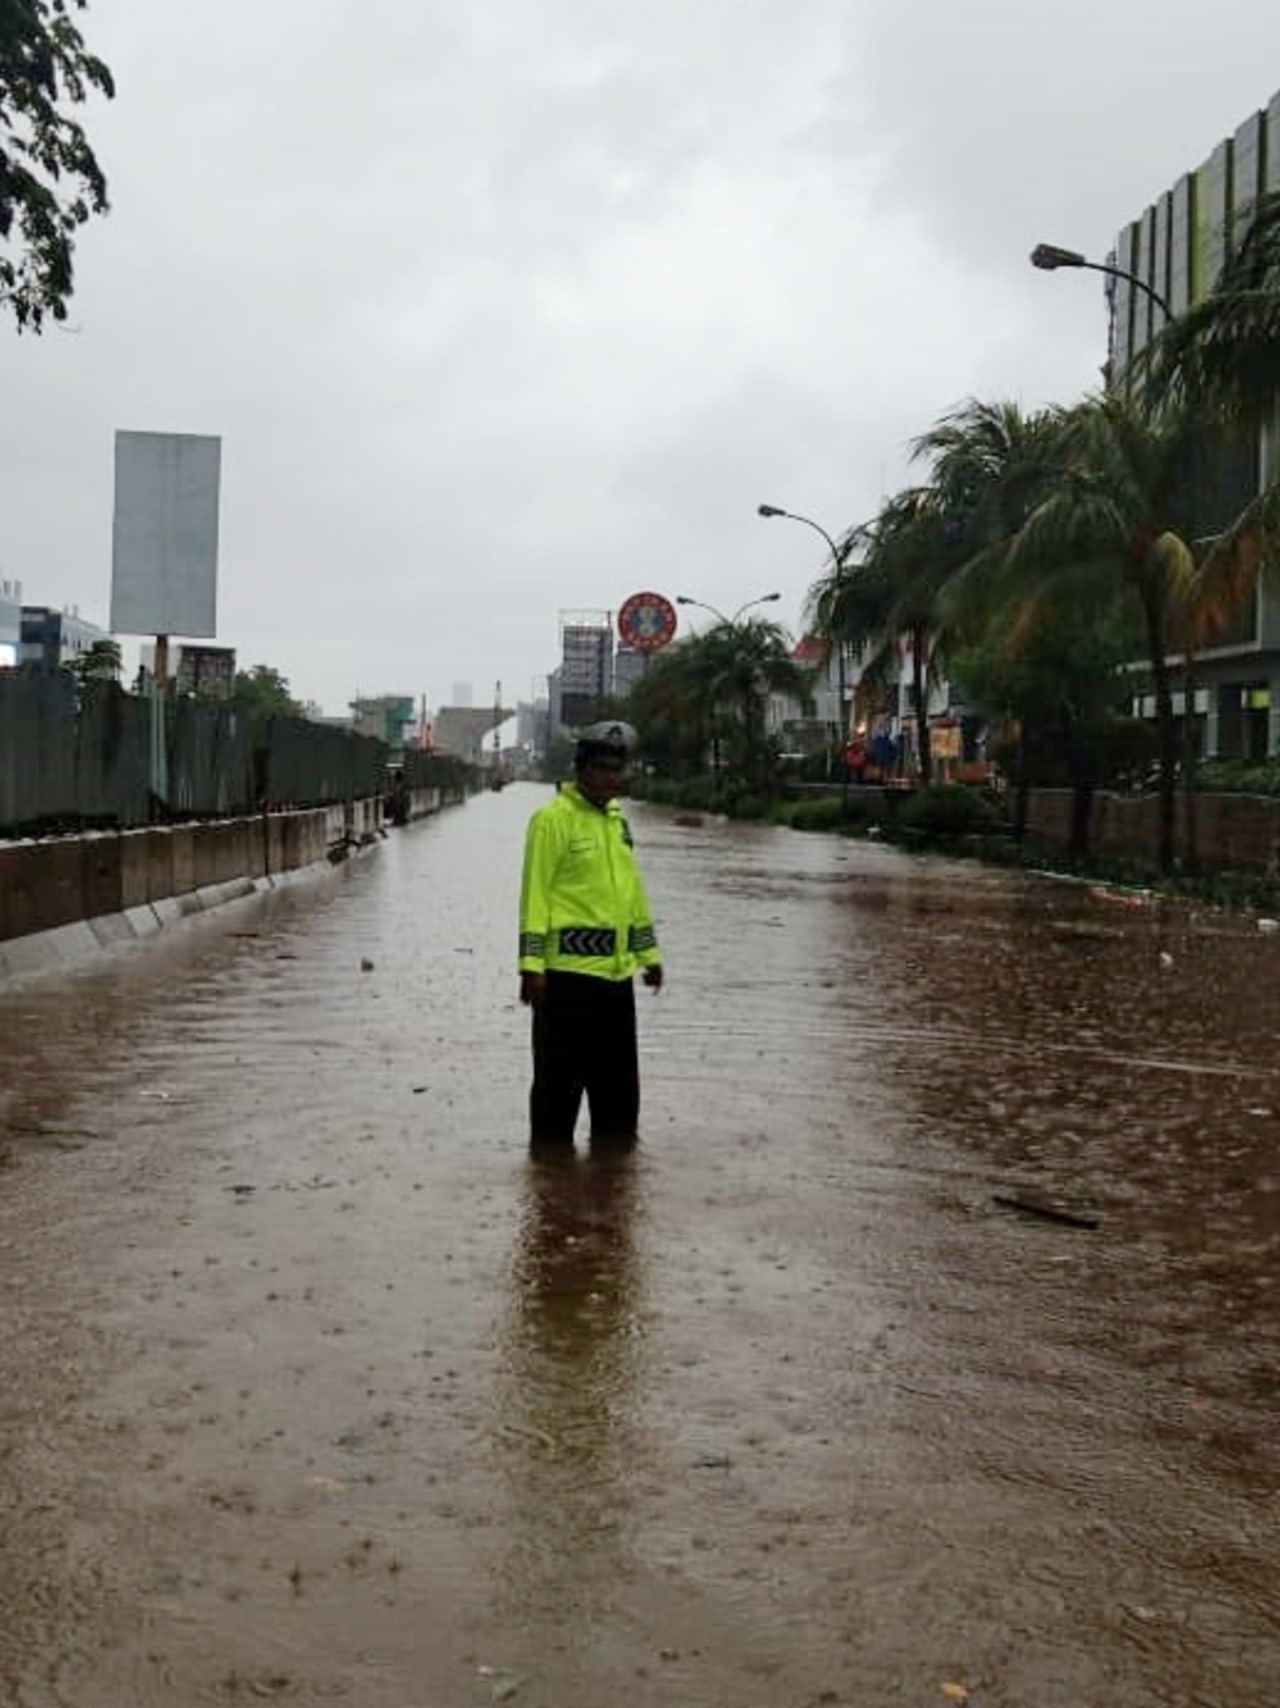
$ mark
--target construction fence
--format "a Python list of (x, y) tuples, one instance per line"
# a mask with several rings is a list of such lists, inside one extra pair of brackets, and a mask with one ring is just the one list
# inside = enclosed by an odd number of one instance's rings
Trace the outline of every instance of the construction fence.
[(138, 827), (196, 819), (238, 816), (251, 812), (332, 806), (382, 796), (386, 784), (387, 750), (382, 741), (299, 718), (250, 719), (226, 707), (179, 698), (133, 696), (108, 681), (80, 687), (68, 673), (0, 669), (0, 836), (10, 837)]

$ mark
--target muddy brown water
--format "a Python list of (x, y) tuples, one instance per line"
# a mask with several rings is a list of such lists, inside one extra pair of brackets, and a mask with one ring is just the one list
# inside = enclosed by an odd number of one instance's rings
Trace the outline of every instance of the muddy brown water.
[[(525, 785), (394, 835), (374, 855), (306, 888), (236, 906), (76, 974), (0, 986), (0, 1703), (5, 1708), (190, 1708), (267, 1700), (373, 1708), (650, 1708), (801, 1708), (820, 1703), (912, 1708), (967, 1699), (983, 1708), (1245, 1708), (1280, 1696), (1276, 1263), (1280, 1224), (1280, 943), (1247, 920), (1123, 901), (1064, 884), (762, 827), (677, 825), (656, 809), (633, 815), (670, 965), (668, 990), (641, 994), (646, 1142), (633, 1160), (535, 1168), (523, 1155), (528, 1038), (510, 970), (521, 825), (541, 793)], [(1026, 1195), (1099, 1218), (1092, 1231), (1002, 1209), (992, 1194)]]

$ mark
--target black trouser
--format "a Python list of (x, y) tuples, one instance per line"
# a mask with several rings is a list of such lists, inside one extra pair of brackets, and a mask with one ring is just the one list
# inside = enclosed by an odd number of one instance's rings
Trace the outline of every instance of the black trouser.
[(553, 971), (547, 973), (545, 994), (533, 1011), (534, 1076), (530, 1099), (531, 1140), (534, 1145), (571, 1145), (583, 1091), (587, 1094), (593, 1142), (634, 1139), (640, 1110), (634, 991), (631, 980), (615, 981), (579, 974)]

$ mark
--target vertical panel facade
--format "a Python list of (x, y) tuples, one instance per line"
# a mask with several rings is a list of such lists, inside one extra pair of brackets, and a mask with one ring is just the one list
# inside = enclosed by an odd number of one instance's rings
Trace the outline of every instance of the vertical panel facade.
[(1169, 298), (1174, 314), (1182, 314), (1191, 304), (1192, 273), (1191, 250), (1194, 215), (1194, 177), (1187, 173), (1176, 184), (1171, 195)]

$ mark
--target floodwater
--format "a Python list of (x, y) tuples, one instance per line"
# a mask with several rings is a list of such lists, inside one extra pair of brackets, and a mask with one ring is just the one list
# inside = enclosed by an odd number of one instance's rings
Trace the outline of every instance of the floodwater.
[[(533, 1166), (523, 1154), (528, 1038), (512, 966), (521, 828), (543, 792), (520, 785), (394, 835), (371, 856), (309, 886), (246, 902), (71, 974), (0, 986), (0, 1703), (5, 1708), (187, 1708), (264, 1701), (369, 1708), (812, 1708), (929, 1708), (1254, 1708), (1280, 1692), (1280, 1310), (1280, 938), (1243, 919), (1139, 904), (1064, 884), (758, 826), (684, 825), (643, 807), (633, 817), (669, 963), (664, 993), (640, 992), (645, 1142), (633, 1159)], [(1047, 1220), (993, 1202), (995, 1195), (1045, 1201), (1097, 1226)]]

